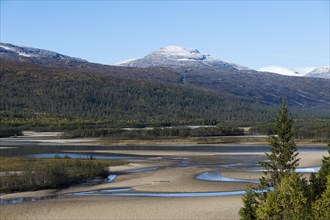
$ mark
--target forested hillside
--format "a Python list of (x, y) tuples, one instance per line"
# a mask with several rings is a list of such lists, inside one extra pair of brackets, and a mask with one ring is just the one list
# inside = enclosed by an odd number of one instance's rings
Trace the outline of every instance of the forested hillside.
[[(82, 126), (106, 125), (111, 127), (126, 126), (197, 124), (206, 124), (229, 123), (237, 125), (248, 125), (258, 122), (266, 122), (274, 116), (273, 106), (250, 102), (238, 99), (225, 95), (214, 94), (186, 86), (174, 85), (145, 81), (130, 80), (117, 77), (70, 71), (61, 68), (47, 67), (43, 65), (19, 62), (2, 62), (0, 72), (0, 84), (1, 88), (0, 103), (2, 125), (35, 127), (51, 125), (56, 127), (61, 126), (73, 127)], [(297, 111), (295, 113), (297, 117), (322, 117), (322, 112)]]

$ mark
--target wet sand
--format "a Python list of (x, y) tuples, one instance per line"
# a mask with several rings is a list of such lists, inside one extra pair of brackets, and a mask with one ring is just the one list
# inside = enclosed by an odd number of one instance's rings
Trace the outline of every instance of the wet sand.
[[(238, 219), (238, 211), (241, 206), (241, 196), (205, 197), (174, 198), (150, 197), (97, 197), (71, 196), (57, 199), (52, 199), (34, 202), (30, 202), (14, 205), (4, 205), (0, 206), (1, 219)], [(246, 184), (244, 183), (225, 183), (202, 181), (194, 179), (195, 175), (203, 171), (210, 170), (206, 168), (181, 167), (170, 167), (156, 171), (119, 176), (114, 182), (95, 186), (85, 187), (76, 187), (55, 192), (61, 194), (73, 192), (116, 188), (129, 187), (138, 192), (202, 192), (225, 191), (244, 189)], [(3, 198), (38, 195), (39, 196), (49, 195), (50, 191), (45, 190), (37, 192), (14, 194), (3, 196)]]
[[(178, 166), (179, 159), (189, 160), (190, 157), (224, 155), (243, 155), (242, 158), (249, 156), (259, 158), (264, 153), (230, 152), (201, 152), (155, 151), (139, 151), (130, 151), (129, 154), (135, 154), (153, 156), (141, 161), (132, 159), (128, 165), (110, 168), (112, 172), (121, 172), (125, 175), (119, 175), (113, 182), (90, 186), (78, 186), (60, 190), (48, 190), (11, 194), (1, 196), (2, 199), (37, 196), (54, 195), (62, 195), (61, 198), (11, 205), (0, 205), (1, 219), (238, 219), (238, 209), (242, 206), (241, 196), (199, 197), (183, 197), (179, 198), (169, 197), (125, 197), (105, 196), (62, 196), (69, 193), (104, 189), (129, 188), (134, 192), (162, 192), (166, 193), (175, 192), (220, 192), (240, 190), (244, 190), (248, 183), (236, 182), (221, 182), (203, 181), (195, 179), (196, 175), (210, 170), (221, 170), (224, 177), (257, 180), (263, 173), (251, 172), (242, 172), (247, 167), (225, 167), (211, 165), (191, 164), (187, 166)], [(327, 152), (305, 152), (298, 154), (301, 158), (300, 167), (306, 167), (319, 166), (323, 155), (327, 155)], [(158, 170), (147, 172), (128, 173), (126, 171), (157, 166)]]
[(166, 219), (237, 219), (238, 215), (237, 211), (242, 205), (241, 196), (228, 196), (224, 197), (212, 197), (190, 198), (161, 198), (139, 197), (75, 197), (34, 202), (15, 205), (0, 206), (1, 219), (78, 219)]

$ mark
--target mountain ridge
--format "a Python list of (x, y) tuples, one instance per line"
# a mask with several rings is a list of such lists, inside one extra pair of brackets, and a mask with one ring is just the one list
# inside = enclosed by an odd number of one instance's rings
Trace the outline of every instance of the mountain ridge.
[(74, 61), (83, 62), (87, 62), (87, 60), (82, 60), (84, 59), (69, 56), (65, 55), (55, 52), (49, 50), (39, 49), (31, 47), (17, 46), (12, 44), (6, 43), (1, 43), (0, 41), (0, 54), (5, 55), (9, 53), (10, 55), (32, 58), (47, 58), (60, 59), (65, 60), (65, 59)]
[[(187, 48), (179, 46), (165, 46), (150, 53), (142, 58), (135, 58), (117, 62), (116, 62), (111, 65), (130, 67), (148, 68), (149, 67), (159, 67), (171, 69), (186, 68), (211, 68), (229, 70), (234, 70), (255, 71), (248, 67), (233, 63), (228, 62), (215, 58), (208, 54), (202, 53), (197, 49), (193, 48)], [(323, 67), (292, 68), (283, 67), (279, 66), (269, 66), (258, 69), (257, 71), (261, 73), (266, 72), (274, 73), (287, 76), (310, 77), (321, 78), (330, 78), (329, 66)]]
[(112, 65), (124, 66), (129, 67), (138, 67), (142, 68), (153, 67), (167, 67), (171, 68), (182, 67), (206, 67), (217, 68), (243, 70), (250, 70), (250, 68), (240, 65), (223, 61), (219, 59), (214, 58), (208, 54), (202, 53), (198, 50), (194, 48), (186, 48), (178, 46), (165, 46), (149, 54), (142, 58), (132, 59), (114, 63)]

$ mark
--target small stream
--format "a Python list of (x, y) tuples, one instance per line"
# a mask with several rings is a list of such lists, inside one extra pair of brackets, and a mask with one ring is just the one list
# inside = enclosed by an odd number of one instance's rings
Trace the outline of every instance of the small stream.
[[(167, 193), (161, 192), (128, 192), (132, 190), (131, 188), (116, 188), (118, 189), (113, 189), (97, 190), (80, 192), (70, 193), (62, 195), (55, 195), (40, 197), (30, 197), (10, 199), (6, 200), (0, 199), (0, 205), (14, 204), (18, 204), (26, 202), (32, 202), (49, 199), (62, 198), (69, 196), (112, 196), (121, 197), (119, 196), (128, 197), (204, 197), (219, 196), (242, 195), (247, 191), (243, 190), (219, 192), (171, 192)], [(206, 181), (230, 182), (253, 183), (259, 184), (259, 180), (250, 180), (246, 179), (230, 178), (222, 176), (220, 170), (212, 170), (214, 171), (209, 171), (198, 174), (195, 178), (199, 180)], [(147, 172), (154, 171), (160, 168), (158, 167), (148, 167), (134, 170), (126, 171), (126, 173)], [(307, 168), (297, 168), (296, 171), (299, 172), (317, 172), (321, 167), (309, 167)], [(107, 182), (113, 182), (118, 175), (112, 174), (107, 177)], [(263, 172), (263, 170), (251, 170), (248, 172)]]
[[(12, 145), (7, 141), (10, 148), (6, 148), (5, 144), (0, 151), (0, 156), (19, 157), (46, 158), (52, 158), (56, 156), (63, 157), (67, 156), (71, 158), (88, 158), (122, 160), (129, 160), (133, 159), (144, 160), (150, 156), (143, 156), (108, 153), (63, 153), (63, 151), (86, 150), (92, 151), (97, 150), (146, 150), (169, 151), (193, 151), (216, 152), (265, 152), (269, 151), (269, 146), (236, 146), (232, 144), (217, 146), (202, 145), (194, 146), (179, 146), (175, 147), (171, 146), (102, 146), (98, 145), (94, 146), (75, 146), (51, 145), (46, 146), (41, 144), (37, 145), (27, 142), (26, 145)], [(114, 189), (109, 189), (70, 193), (61, 195), (54, 195), (39, 197), (18, 198), (5, 200), (0, 199), (0, 205), (13, 204), (19, 204), (25, 202), (33, 202), (41, 200), (61, 198), (76, 196), (96, 196), (151, 197), (203, 197), (220, 196), (241, 195), (245, 194), (245, 190), (230, 191), (224, 192), (137, 192), (130, 188), (118, 188)], [(216, 169), (223, 169), (234, 168), (244, 172), (263, 172), (259, 164), (254, 163), (258, 156), (243, 156), (231, 155), (215, 156), (218, 158), (222, 157), (223, 165), (218, 163), (202, 164), (194, 163), (184, 158), (174, 161), (177, 167), (200, 166), (216, 167)], [(202, 181), (232, 182), (245, 183), (252, 183), (259, 184), (258, 180), (231, 178), (222, 176), (220, 170), (213, 170), (198, 174), (195, 178)], [(140, 172), (149, 172), (161, 169), (161, 167), (147, 167), (123, 172), (121, 173), (127, 175)], [(306, 173), (317, 172), (321, 167), (307, 167), (303, 168), (297, 168), (295, 172)], [(314, 147), (309, 148), (299, 148), (298, 152), (305, 152), (326, 151), (325, 147)], [(111, 182), (115, 180), (117, 175), (111, 173), (104, 182)], [(226, 156), (225, 162), (223, 160)]]

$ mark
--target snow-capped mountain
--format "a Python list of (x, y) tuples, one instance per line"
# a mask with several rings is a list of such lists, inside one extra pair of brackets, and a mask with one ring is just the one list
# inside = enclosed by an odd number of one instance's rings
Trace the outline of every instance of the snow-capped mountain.
[(268, 72), (275, 73), (283, 75), (292, 76), (308, 77), (323, 78), (330, 78), (329, 66), (327, 67), (321, 67), (315, 68), (317, 67), (297, 68), (290, 68), (278, 66), (271, 66), (267, 67), (264, 67), (258, 70), (258, 71), (263, 72)]
[[(329, 80), (325, 79), (308, 77), (295, 77), (294, 84), (288, 77), (278, 74), (259, 72), (234, 64), (229, 63), (213, 58), (209, 55), (200, 53), (198, 50), (173, 46), (162, 48), (141, 59), (130, 60), (123, 63), (119, 63), (118, 66), (106, 65), (88, 62), (46, 50), (15, 46), (1, 43), (0, 46), (0, 69), (5, 70), (24, 70), (48, 74), (59, 74), (65, 78), (67, 71), (77, 74), (85, 74), (100, 77), (105, 80), (110, 79), (114, 77), (120, 81), (135, 80), (150, 82), (164, 86), (175, 86), (175, 88), (195, 88), (206, 93), (211, 92), (212, 96), (217, 95), (229, 100), (236, 99), (248, 100), (252, 102), (268, 104), (277, 104), (281, 97), (285, 97), (289, 106), (303, 106), (309, 108), (328, 108), (330, 99), (329, 96)], [(128, 68), (124, 66), (156, 66), (162, 68)], [(323, 69), (313, 71), (315, 74)], [(91, 79), (88, 77), (81, 77), (84, 79)], [(308, 69), (303, 71), (310, 72)], [(139, 83), (137, 86), (144, 85)]]
[(247, 67), (236, 64), (225, 62), (221, 60), (214, 58), (208, 54), (200, 53), (197, 49), (180, 47), (178, 46), (166, 46), (157, 50), (142, 58), (138, 59), (132, 59), (115, 63), (111, 65), (134, 67), (138, 67), (142, 68), (151, 67), (167, 67), (171, 68), (184, 67), (203, 67), (220, 68), (230, 70), (251, 70)]
[(309, 72), (304, 76), (308, 77), (313, 77), (322, 78), (326, 78), (330, 79), (330, 67), (328, 66), (324, 66), (326, 67), (322, 67), (316, 68), (313, 70)]
[(24, 58), (36, 58), (34, 59), (41, 58), (51, 58), (61, 60), (66, 60), (82, 62), (86, 62), (86, 60), (81, 59), (68, 56), (62, 54), (47, 50), (39, 49), (28, 47), (17, 46), (10, 44), (4, 43), (0, 43), (0, 55), (14, 56)]
[(268, 72), (275, 73), (283, 75), (292, 76), (303, 76), (303, 74), (302, 74), (296, 70), (292, 68), (283, 67), (279, 66), (270, 66), (268, 67), (264, 67), (258, 70), (258, 71), (263, 72)]

